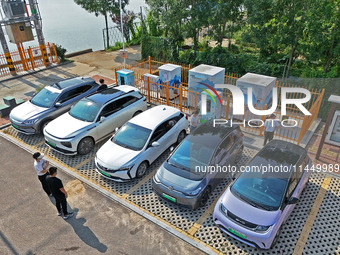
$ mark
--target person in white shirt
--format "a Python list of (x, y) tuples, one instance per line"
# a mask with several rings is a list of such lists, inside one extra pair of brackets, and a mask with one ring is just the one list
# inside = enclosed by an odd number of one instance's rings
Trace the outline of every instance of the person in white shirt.
[(280, 125), (280, 124), (276, 119), (275, 121), (276, 116), (275, 114), (271, 114), (266, 120), (264, 126), (264, 141), (263, 145), (264, 147), (269, 139), (269, 142), (273, 139), (275, 131)]
[(39, 152), (37, 152), (33, 154), (34, 162), (34, 167), (37, 173), (39, 181), (41, 182), (43, 189), (46, 193), (48, 196), (52, 196), (52, 194), (49, 187), (47, 181), (46, 183), (46, 178), (48, 175), (49, 174), (48, 171), (49, 162), (47, 160), (43, 159), (44, 155)]
[(197, 128), (200, 122), (200, 119), (199, 112), (200, 111), (196, 110), (191, 117), (190, 124), (190, 132), (191, 132), (196, 128)]

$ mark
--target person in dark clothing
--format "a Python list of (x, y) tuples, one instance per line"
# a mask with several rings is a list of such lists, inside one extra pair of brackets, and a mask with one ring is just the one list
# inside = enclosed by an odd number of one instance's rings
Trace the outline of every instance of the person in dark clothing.
[(67, 208), (67, 202), (66, 198), (69, 196), (63, 186), (62, 181), (58, 178), (56, 177), (57, 173), (57, 168), (55, 167), (49, 167), (50, 177), (46, 179), (46, 180), (53, 195), (56, 201), (56, 207), (58, 211), (58, 216), (61, 216), (63, 211), (64, 216), (63, 217), (65, 220), (73, 216), (73, 213), (68, 213)]
[(100, 82), (100, 86), (98, 87), (97, 91), (101, 91), (106, 89), (109, 87), (104, 83), (104, 79), (100, 79), (99, 82)]
[(49, 163), (47, 160), (43, 159), (44, 155), (39, 152), (37, 152), (33, 154), (34, 162), (34, 167), (37, 173), (39, 181), (41, 182), (43, 189), (46, 193), (48, 196), (52, 196), (50, 190), (46, 181), (46, 177), (48, 176), (48, 167)]

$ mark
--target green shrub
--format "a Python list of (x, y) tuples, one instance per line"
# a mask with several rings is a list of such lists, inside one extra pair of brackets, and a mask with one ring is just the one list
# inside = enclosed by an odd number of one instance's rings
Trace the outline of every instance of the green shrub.
[[(113, 46), (108, 46), (110, 47), (106, 49), (107, 52), (119, 50), (123, 48), (123, 46), (122, 42), (115, 42), (115, 45)], [(125, 43), (125, 47), (127, 47), (130, 45), (127, 43)]]
[(61, 62), (64, 62), (65, 60), (65, 55), (67, 51), (65, 48), (60, 45), (57, 44), (55, 45), (58, 58)]

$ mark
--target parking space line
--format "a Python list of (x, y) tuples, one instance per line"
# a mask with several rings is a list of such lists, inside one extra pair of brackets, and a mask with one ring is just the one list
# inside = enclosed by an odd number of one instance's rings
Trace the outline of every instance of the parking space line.
[[(97, 182), (91, 179), (55, 158), (45, 155), (49, 159), (59, 165), (65, 172), (69, 171), (71, 172), (67, 173), (76, 178), (78, 176), (80, 180), (94, 188), (99, 192), (107, 196), (107, 194), (113, 194), (116, 198), (109, 196), (113, 201), (120, 202), (120, 204), (127, 207), (128, 203), (130, 206), (128, 208), (153, 222), (160, 227), (166, 230), (185, 241), (204, 252), (211, 254), (211, 253), (220, 255), (224, 254), (208, 244), (182, 230), (156, 215), (157, 214), (152, 213), (131, 201), (126, 198), (121, 197), (123, 196), (101, 185)], [(7, 139), (18, 145), (22, 148), (31, 153), (36, 150), (34, 147), (27, 144), (13, 136), (0, 131)], [(137, 189), (152, 177), (156, 170), (154, 170), (149, 174), (142, 180), (137, 184), (130, 189), (127, 193), (131, 193), (131, 191)], [(190, 240), (191, 240), (197, 243), (192, 243)]]
[(190, 235), (194, 236), (195, 234), (205, 221), (212, 213), (218, 200), (228, 187), (229, 186), (229, 182), (224, 189), (219, 194), (213, 202), (201, 216), (187, 232)]
[(156, 215), (157, 214), (152, 213), (138, 205), (129, 200), (125, 199), (123, 200), (125, 201), (133, 206), (138, 208), (138, 209), (155, 218), (159, 221), (169, 226), (178, 232), (184, 235), (190, 239), (195, 241), (212, 250), (214, 253), (222, 255), (223, 253), (219, 251), (213, 247), (205, 243), (199, 239), (193, 236), (188, 234), (188, 233), (173, 225), (167, 221)]
[(145, 183), (150, 179), (152, 178), (156, 171), (156, 169), (151, 172), (145, 177), (141, 180), (135, 185), (129, 189), (126, 193), (124, 193), (121, 197), (125, 199), (134, 192)]
[(85, 160), (81, 162), (72, 168), (78, 169), (81, 168), (81, 167), (89, 162), (96, 157), (95, 156), (94, 154), (93, 156), (88, 158)]
[[(69, 166), (62, 162), (58, 159), (45, 154), (45, 157), (56, 162), (63, 167), (76, 174), (80, 176), (90, 182), (110, 192), (118, 197), (121, 197), (121, 195), (101, 185), (97, 182), (89, 178), (76, 170), (76, 169)], [(6, 134), (2, 131), (0, 131), (1, 132), (6, 136), (11, 137), (9, 138), (13, 139), (23, 146), (22, 148), (28, 147), (35, 151), (37, 149), (32, 146), (25, 143), (19, 139), (9, 134)]]
[(309, 215), (302, 230), (300, 235), (293, 252), (293, 255), (301, 255), (307, 242), (308, 238), (313, 226), (313, 224), (316, 218), (321, 205), (327, 191), (329, 187), (332, 177), (328, 176), (324, 179), (317, 196), (311, 209), (309, 213)]
[(36, 144), (32, 145), (32, 147), (38, 147), (45, 143), (45, 140), (42, 141)]

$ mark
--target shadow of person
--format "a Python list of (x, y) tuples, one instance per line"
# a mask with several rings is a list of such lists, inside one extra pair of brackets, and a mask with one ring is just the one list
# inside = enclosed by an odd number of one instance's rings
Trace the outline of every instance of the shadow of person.
[(72, 218), (71, 218), (65, 221), (70, 224), (74, 230), (74, 231), (83, 242), (92, 247), (96, 249), (100, 252), (103, 253), (107, 251), (107, 246), (99, 241), (99, 240), (89, 227), (85, 226), (84, 225), (87, 219), (83, 218), (76, 218), (79, 210), (80, 209), (76, 208), (73, 211), (74, 214)]

